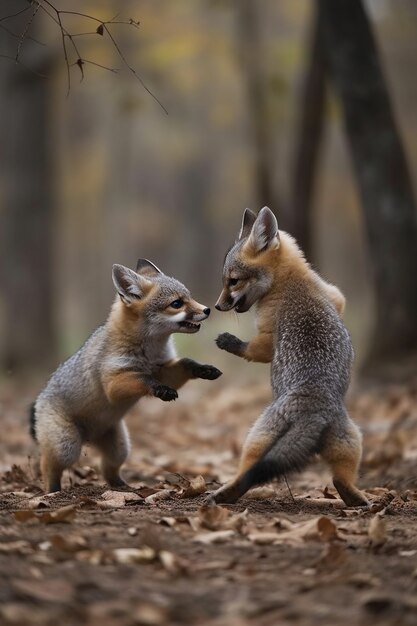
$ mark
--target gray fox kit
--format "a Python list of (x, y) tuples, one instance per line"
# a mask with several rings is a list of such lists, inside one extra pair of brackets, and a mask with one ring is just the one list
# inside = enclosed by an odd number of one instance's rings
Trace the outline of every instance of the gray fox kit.
[(120, 468), (127, 457), (130, 448), (128, 432), (122, 417), (142, 395), (151, 395), (166, 401), (176, 400), (179, 388), (189, 379), (198, 378), (214, 380), (222, 374), (213, 366), (200, 364), (188, 358), (178, 359), (171, 335), (175, 333), (198, 333), (201, 321), (208, 317), (210, 309), (192, 299), (189, 290), (178, 281), (165, 275), (148, 260), (139, 259), (135, 272), (121, 265), (114, 265), (112, 276), (118, 294), (106, 323), (94, 332), (79, 351), (60, 366), (51, 377), (46, 387), (37, 398), (32, 415), (32, 431), (40, 445), (42, 457), (41, 464), (47, 491), (60, 491), (62, 472), (78, 460), (83, 442), (91, 442), (102, 454), (102, 470), (105, 480), (112, 486), (121, 486), (125, 484), (120, 475)]
[(247, 311), (256, 303), (257, 335), (247, 343), (228, 333), (220, 334), (216, 341), (219, 348), (251, 361), (271, 362), (272, 401), (250, 430), (243, 448), (238, 474), (235, 479), (215, 492), (212, 496), (217, 503), (233, 503), (253, 486), (261, 484), (294, 470), (301, 470), (317, 452), (332, 469), (334, 485), (347, 506), (366, 506), (369, 502), (354, 485), (361, 456), (361, 433), (347, 413), (343, 400), (349, 384), (353, 352), (350, 337), (341, 320), (345, 301), (339, 290), (321, 279), (310, 267), (293, 238), (278, 228), (276, 218), (269, 208), (264, 207), (257, 216), (249, 210), (245, 211), (238, 239), (226, 255), (223, 270), (223, 290), (215, 306), (220, 311), (234, 310), (239, 313)]

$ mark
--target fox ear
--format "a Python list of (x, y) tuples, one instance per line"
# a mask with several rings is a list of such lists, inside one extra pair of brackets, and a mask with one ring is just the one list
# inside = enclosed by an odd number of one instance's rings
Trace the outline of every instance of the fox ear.
[(135, 271), (139, 274), (143, 276), (150, 276), (162, 273), (160, 269), (147, 259), (140, 258), (137, 262)]
[(243, 214), (241, 229), (238, 236), (238, 241), (248, 236), (250, 233), (254, 223), (257, 217), (255, 213), (248, 208), (246, 208)]
[(263, 207), (260, 211), (252, 227), (247, 244), (255, 253), (258, 253), (272, 246), (279, 247), (279, 237), (278, 224), (275, 216), (268, 207)]
[(129, 306), (135, 300), (142, 298), (146, 292), (152, 285), (152, 283), (132, 270), (122, 265), (114, 264), (112, 270), (112, 279), (118, 293), (122, 301)]

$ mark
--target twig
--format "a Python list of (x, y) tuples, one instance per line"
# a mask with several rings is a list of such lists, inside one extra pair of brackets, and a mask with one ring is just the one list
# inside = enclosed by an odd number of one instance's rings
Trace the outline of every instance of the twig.
[(17, 63), (19, 61), (20, 53), (22, 46), (24, 41), (27, 37), (28, 32), (38, 11), (40, 7), (39, 3), (38, 5), (35, 5), (32, 14), (23, 31), (19, 39), (19, 43), (18, 44), (15, 59)]
[[(32, 14), (24, 30), (20, 36), (16, 35), (6, 27), (0, 26), (12, 36), (19, 37), (19, 42), (14, 60), (20, 63), (20, 55), (24, 39), (36, 40), (27, 34), (39, 10), (46, 14), (60, 29), (62, 48), (65, 61), (67, 77), (67, 96), (71, 88), (71, 68), (77, 66), (81, 74), (81, 82), (84, 78), (84, 64), (93, 65), (114, 73), (118, 73), (118, 70), (84, 58), (81, 53), (74, 39), (80, 37), (97, 35), (102, 36), (106, 33), (110, 41), (124, 65), (140, 83), (147, 93), (153, 98), (167, 115), (168, 111), (162, 103), (148, 87), (138, 72), (130, 65), (119, 44), (109, 28), (114, 25), (123, 25), (139, 29), (140, 22), (132, 18), (126, 20), (118, 19), (119, 13), (109, 20), (104, 20), (82, 12), (58, 9), (51, 0), (28, 0), (28, 6), (14, 14), (0, 18), (0, 22), (16, 17), (32, 8)], [(63, 16), (77, 16), (98, 24), (96, 31), (91, 31), (75, 33), (70, 32), (63, 21)], [(73, 62), (73, 56), (68, 48), (68, 41), (76, 57)], [(8, 58), (5, 54), (2, 58)]]
[[(0, 19), (0, 29), (4, 30), (6, 33), (15, 38), (20, 39), (21, 35), (14, 32), (2, 24)], [(27, 34), (26, 33), (25, 39), (27, 39), (42, 46), (45, 46), (46, 44)]]
[(294, 504), (296, 504), (296, 501), (290, 488), (287, 478), (286, 474), (284, 474), (284, 479), (288, 490)]

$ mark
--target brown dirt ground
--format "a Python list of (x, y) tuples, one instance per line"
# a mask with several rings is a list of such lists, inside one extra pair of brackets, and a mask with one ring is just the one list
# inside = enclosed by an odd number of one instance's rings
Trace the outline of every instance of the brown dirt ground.
[[(132, 489), (115, 493), (103, 485), (96, 470), (97, 458), (88, 449), (79, 467), (68, 473), (63, 493), (42, 497), (36, 447), (28, 438), (25, 413), (32, 396), (11, 383), (2, 389), (0, 455), (0, 623), (7, 625), (55, 624), (108, 625), (208, 624), (233, 626), (291, 624), (303, 625), (386, 624), (417, 624), (417, 385), (385, 387), (357, 395), (350, 400), (351, 411), (364, 430), (365, 454), (359, 483), (374, 503), (371, 511), (348, 510), (335, 498), (327, 469), (318, 461), (300, 475), (289, 477), (290, 492), (285, 482), (259, 490), (222, 512), (204, 509), (204, 491), (212, 489), (232, 476), (246, 429), (268, 400), (268, 389), (256, 383), (230, 390), (219, 381), (209, 387), (202, 385), (183, 389), (178, 402), (168, 405), (153, 399), (142, 401), (128, 418), (133, 444), (125, 475)], [(64, 521), (51, 520), (49, 513), (73, 505), (59, 512)], [(26, 522), (16, 519), (17, 511), (28, 511)]]

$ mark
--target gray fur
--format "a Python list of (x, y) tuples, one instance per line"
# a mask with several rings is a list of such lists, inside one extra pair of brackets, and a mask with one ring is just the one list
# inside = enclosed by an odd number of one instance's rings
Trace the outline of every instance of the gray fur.
[[(187, 310), (183, 312), (183, 319), (196, 322), (206, 319), (208, 315), (203, 306), (192, 300), (188, 289), (175, 279), (154, 271), (145, 278), (125, 267), (117, 265), (113, 267), (113, 280), (123, 303), (115, 302), (113, 312), (117, 312), (121, 306), (131, 307), (135, 300), (143, 297), (143, 281), (153, 284), (153, 289), (148, 299), (143, 303), (140, 316), (133, 321), (137, 326), (136, 340), (128, 344), (114, 340), (112, 314), (104, 325), (99, 327), (76, 353), (58, 367), (35, 402), (33, 425), (37, 440), (44, 451), (53, 451), (54, 458), (63, 468), (68, 467), (78, 460), (83, 443), (92, 443), (101, 451), (103, 458), (103, 473), (105, 478), (113, 477), (113, 485), (121, 483), (117, 468), (126, 460), (130, 447), (128, 432), (122, 418), (138, 399), (132, 396), (112, 404), (106, 394), (103, 381), (108, 377), (124, 372), (133, 372), (139, 379), (148, 381), (155, 396), (165, 400), (171, 400), (177, 397), (177, 391), (159, 383), (157, 377), (163, 365), (176, 360), (177, 355), (171, 334), (175, 332), (188, 332), (179, 327), (175, 310), (169, 314), (165, 311), (172, 301), (183, 298), (186, 302)], [(213, 366), (201, 366), (190, 359), (185, 359), (186, 366), (194, 371), (189, 377), (217, 378), (221, 373)], [(59, 477), (53, 489), (60, 489)]]
[[(273, 268), (260, 264), (249, 265), (242, 261), (241, 249), (251, 238), (262, 246), (266, 236), (267, 245), (275, 245), (274, 222), (269, 216), (265, 229), (257, 227), (256, 221), (247, 238), (239, 240), (227, 254), (224, 265), (224, 284), (232, 276), (243, 276), (245, 280), (233, 302), (219, 308), (225, 310), (236, 307), (238, 312), (249, 309), (253, 304), (263, 302), (274, 283), (275, 297), (269, 304), (271, 318), (276, 324), (270, 329), (273, 333), (273, 355), (271, 365), (272, 402), (258, 419), (250, 431), (245, 445), (250, 449), (251, 443), (264, 440), (272, 442), (261, 458), (247, 472), (216, 492), (215, 502), (233, 502), (254, 485), (261, 484), (290, 471), (303, 469), (315, 453), (325, 452), (331, 445), (342, 443), (346, 452), (360, 450), (361, 437), (359, 430), (349, 417), (344, 406), (344, 397), (349, 385), (353, 356), (353, 350), (350, 337), (333, 303), (327, 296), (329, 287), (309, 267), (307, 272), (287, 274), (281, 285), (277, 283), (279, 274), (273, 275)], [(219, 347), (239, 356), (245, 356), (245, 351), (250, 344), (224, 332), (216, 341)], [(367, 504), (366, 499), (349, 484), (341, 496), (351, 504)], [(302, 257), (293, 240), (282, 232), (297, 256)], [(239, 308), (241, 297), (245, 298), (244, 306)], [(264, 218), (269, 209), (263, 209)]]

